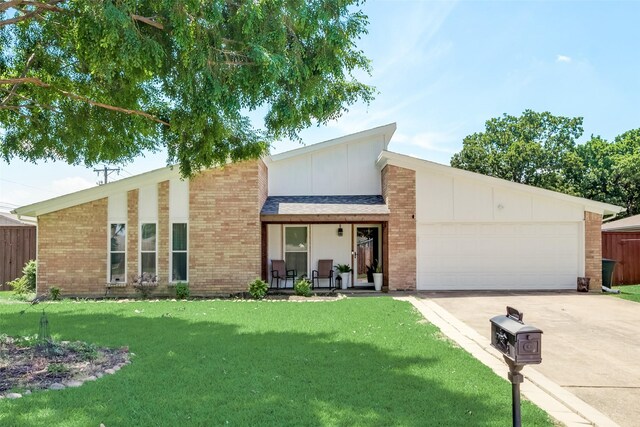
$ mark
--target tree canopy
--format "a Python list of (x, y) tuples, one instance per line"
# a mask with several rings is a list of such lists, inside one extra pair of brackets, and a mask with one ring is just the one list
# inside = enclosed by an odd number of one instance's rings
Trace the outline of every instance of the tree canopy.
[[(168, 163), (178, 163), (184, 176), (218, 163), (257, 157), (265, 152), (274, 138), (297, 138), (301, 129), (337, 118), (355, 101), (369, 102), (376, 91), (354, 78), (358, 71), (370, 72), (370, 62), (354, 43), (366, 31), (367, 19), (356, 0), (208, 0), (112, 0), (0, 0), (0, 153), (7, 162), (16, 157), (26, 160), (59, 159), (74, 164), (117, 163), (129, 161), (144, 151), (168, 148)], [(247, 115), (256, 110), (265, 112), (263, 126), (253, 127)]]
[(571, 118), (552, 115), (548, 112), (539, 113), (527, 109), (520, 117), (506, 115), (488, 120), (484, 132), (475, 133), (464, 138), (462, 150), (451, 158), (452, 166), (521, 183), (549, 189), (621, 206), (627, 209), (625, 215), (640, 214), (640, 129), (631, 130), (620, 135), (610, 142), (598, 136), (593, 136), (583, 144), (576, 143), (583, 133), (581, 117)]
[(563, 171), (575, 160), (574, 150), (576, 139), (583, 135), (582, 118), (570, 118), (553, 115), (547, 112), (539, 113), (527, 109), (519, 118), (505, 114), (501, 117), (488, 120), (485, 125), (485, 132), (475, 133), (464, 138), (462, 151), (454, 155), (451, 160), (452, 166), (521, 183), (555, 190), (572, 192), (571, 184), (566, 181)]

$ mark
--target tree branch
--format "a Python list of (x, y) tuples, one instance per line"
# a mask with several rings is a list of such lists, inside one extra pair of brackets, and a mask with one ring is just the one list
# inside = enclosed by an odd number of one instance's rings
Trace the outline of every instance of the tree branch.
[(18, 5), (22, 3), (22, 0), (7, 0), (0, 3), (0, 12), (7, 10)]
[(134, 14), (131, 14), (131, 17), (133, 20), (141, 22), (164, 31), (164, 25), (160, 23), (150, 18), (149, 18)]
[[(13, 86), (9, 92), (9, 93), (0, 103), (0, 105), (6, 105), (9, 100), (16, 94), (16, 91), (19, 85), (19, 83), (17, 83), (13, 85)], [(35, 52), (30, 55), (30, 56), (27, 60), (25, 67), (21, 76), (21, 78), (27, 77), (26, 76), (26, 75), (31, 63), (33, 60), (35, 56)]]
[(7, 9), (11, 7), (15, 8), (21, 6), (32, 6), (36, 9), (22, 15), (0, 21), (0, 28), (13, 24), (15, 24), (32, 18), (43, 11), (64, 12), (64, 10), (56, 6), (57, 4), (66, 1), (64, 0), (51, 0), (47, 3), (43, 3), (29, 0), (22, 0), (18, 1), (14, 0), (9, 0), (0, 4), (0, 8), (5, 8)]
[(42, 82), (40, 79), (32, 77), (20, 77), (22, 78), (0, 79), (0, 85), (11, 85), (27, 83), (35, 85), (40, 87), (52, 89), (71, 99), (88, 103), (93, 106), (98, 107), (131, 115), (137, 115), (166, 126), (170, 126), (170, 123), (162, 120), (148, 113), (141, 111), (128, 109), (99, 102), (92, 100), (89, 98), (70, 92), (56, 88), (49, 84)]

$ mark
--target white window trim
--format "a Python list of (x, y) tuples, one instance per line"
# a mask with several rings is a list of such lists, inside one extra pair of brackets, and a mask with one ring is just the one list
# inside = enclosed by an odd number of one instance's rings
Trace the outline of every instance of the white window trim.
[[(138, 276), (142, 276), (142, 254), (154, 252), (155, 254), (155, 271), (154, 275), (158, 278), (158, 223), (154, 221), (139, 222), (138, 233), (138, 270)], [(155, 246), (154, 251), (142, 251), (142, 228), (144, 224), (155, 224)]]
[[(128, 240), (127, 236), (128, 230), (128, 225), (126, 221), (109, 221), (107, 228), (107, 251), (108, 253), (106, 262), (107, 266), (107, 270), (106, 283), (111, 284), (120, 283), (127, 284), (128, 270), (127, 254), (128, 250)], [(115, 224), (125, 224), (125, 248), (124, 252), (125, 262), (125, 266), (124, 277), (126, 279), (122, 282), (111, 281), (111, 256), (112, 252), (111, 247), (111, 227)], [(115, 253), (120, 253), (119, 251)]]
[[(169, 241), (169, 283), (174, 284), (182, 282), (187, 284), (189, 281), (190, 268), (189, 267), (189, 257), (190, 237), (189, 232), (190, 226), (188, 221), (184, 220), (177, 220), (170, 222)], [(173, 252), (180, 253), (187, 253), (187, 263), (186, 280), (173, 280)], [(183, 251), (173, 251), (173, 224), (186, 224), (187, 240), (187, 249)]]

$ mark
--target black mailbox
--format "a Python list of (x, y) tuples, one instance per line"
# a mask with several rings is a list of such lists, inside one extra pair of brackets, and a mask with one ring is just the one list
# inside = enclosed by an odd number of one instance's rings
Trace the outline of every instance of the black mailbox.
[(537, 364), (541, 363), (541, 337), (542, 331), (532, 326), (526, 325), (522, 322), (522, 314), (511, 307), (507, 307), (507, 315), (502, 315), (496, 316), (490, 319), (491, 325), (491, 345), (502, 353), (516, 365), (533, 364)]

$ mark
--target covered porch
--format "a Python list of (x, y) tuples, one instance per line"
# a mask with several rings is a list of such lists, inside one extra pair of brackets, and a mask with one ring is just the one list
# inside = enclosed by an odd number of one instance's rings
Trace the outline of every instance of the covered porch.
[[(372, 274), (377, 264), (383, 269), (383, 285), (387, 283), (385, 267), (388, 258), (387, 235), (389, 211), (381, 196), (276, 196), (267, 198), (261, 213), (262, 229), (262, 277), (272, 286), (284, 290), (293, 288), (293, 282), (304, 276), (312, 280), (314, 270), (318, 270), (319, 260), (332, 260), (333, 279), (323, 278), (314, 281), (314, 290), (327, 290), (336, 286), (337, 264), (348, 264), (353, 272), (341, 274), (342, 289), (369, 291), (374, 290)], [(294, 270), (295, 279), (272, 280), (273, 260), (283, 260), (287, 270)]]

